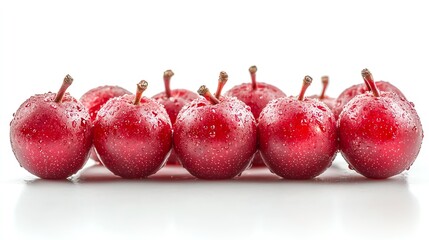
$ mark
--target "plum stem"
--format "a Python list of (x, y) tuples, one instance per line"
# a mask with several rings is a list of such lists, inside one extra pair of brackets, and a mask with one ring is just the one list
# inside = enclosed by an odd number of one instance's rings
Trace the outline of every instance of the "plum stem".
[(258, 68), (254, 65), (250, 67), (249, 70), (251, 77), (252, 85), (252, 89), (255, 90), (256, 90), (257, 86), (256, 75), (257, 69)]
[(325, 98), (325, 94), (327, 87), (329, 83), (329, 76), (322, 76), (321, 81), (322, 79), (322, 85), (323, 85), (321, 94), (319, 98), (319, 99), (323, 99)]
[(375, 97), (380, 97), (380, 92), (376, 85), (373, 77), (371, 73), (367, 68), (363, 69), (361, 73), (364, 80), (367, 85), (372, 92)]
[(142, 80), (137, 84), (137, 88), (135, 98), (133, 102), (134, 105), (140, 105), (140, 103), (142, 96), (143, 92), (147, 89), (148, 85), (147, 81), (143, 80)]
[(169, 98), (171, 97), (171, 93), (170, 82), (172, 76), (174, 76), (174, 72), (171, 70), (165, 70), (163, 76), (165, 89), (165, 93), (168, 99)]
[(367, 81), (364, 79), (365, 84), (367, 88), (367, 91), (371, 91), (371, 88)]
[(310, 85), (312, 82), (312, 78), (308, 75), (304, 77), (303, 82), (303, 83), (300, 94), (299, 95), (298, 100), (302, 101), (303, 99), (304, 101), (304, 96), (307, 89)]
[(202, 96), (214, 105), (219, 103), (220, 101), (212, 95), (208, 88), (204, 85), (202, 85), (198, 90), (198, 94)]
[(68, 74), (67, 74), (64, 79), (62, 84), (58, 92), (57, 93), (54, 101), (58, 103), (61, 103), (64, 95), (65, 95), (66, 91), (71, 84), (72, 84), (73, 80), (73, 78)]
[(217, 89), (215, 95), (216, 98), (219, 99), (221, 95), (222, 90), (228, 80), (228, 74), (226, 72), (222, 71), (221, 70), (219, 77)]

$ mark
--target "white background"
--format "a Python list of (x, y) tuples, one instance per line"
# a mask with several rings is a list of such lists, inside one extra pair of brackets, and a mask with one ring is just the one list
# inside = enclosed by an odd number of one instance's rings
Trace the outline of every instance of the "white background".
[[(320, 75), (329, 74), (332, 81), (326, 94), (336, 97), (345, 87), (362, 82), (360, 72), (362, 68), (369, 68), (377, 80), (386, 80), (396, 85), (416, 106), (424, 127), (429, 125), (429, 114), (424, 106), (427, 96), (429, 41), (427, 26), (429, 19), (427, 3), (419, 1), (186, 1), (0, 1), (0, 96), (1, 100), (0, 133), (0, 239), (132, 238), (172, 239), (251, 239), (287, 237), (298, 238), (359, 239), (366, 238), (389, 239), (423, 239), (428, 237), (426, 229), (429, 224), (429, 188), (427, 143), (423, 145), (420, 155), (409, 172), (385, 181), (367, 180), (348, 170), (342, 158), (338, 156), (333, 167), (317, 179), (303, 182), (283, 181), (263, 170), (245, 172), (243, 178), (229, 181), (209, 182), (194, 180), (181, 169), (166, 169), (146, 181), (120, 181), (98, 167), (88, 168), (70, 182), (54, 182), (39, 180), (20, 168), (11, 151), (9, 140), (9, 124), (13, 113), (25, 99), (34, 94), (57, 90), (65, 74), (71, 74), (75, 80), (69, 91), (78, 98), (89, 89), (101, 85), (119, 85), (133, 91), (137, 82), (142, 79), (149, 81), (149, 88), (145, 95), (150, 96), (163, 90), (162, 71), (171, 68), (175, 73), (171, 86), (195, 90), (204, 83), (214, 91), (219, 71), (228, 71), (230, 78), (226, 89), (249, 80), (248, 67), (254, 64), (258, 66), (258, 79), (276, 85), (290, 95), (298, 95), (303, 75), (312, 75), (315, 80), (307, 94), (320, 93)], [(169, 178), (173, 171), (177, 177)]]

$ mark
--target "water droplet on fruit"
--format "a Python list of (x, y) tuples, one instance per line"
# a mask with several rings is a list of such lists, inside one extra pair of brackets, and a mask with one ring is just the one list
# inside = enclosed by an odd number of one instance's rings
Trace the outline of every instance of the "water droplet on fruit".
[(205, 130), (209, 129), (208, 128), (208, 126), (204, 125), (203, 128)]
[(410, 102), (410, 104), (414, 109), (415, 105), (413, 102)]
[(152, 110), (152, 114), (156, 117), (158, 115), (157, 112), (153, 111)]
[(15, 117), (16, 113), (12, 113), (14, 114), (11, 116)]
[(81, 119), (81, 126), (86, 126), (86, 120), (82, 118)]
[(235, 121), (240, 122), (240, 120), (238, 116), (236, 115), (234, 115), (234, 117)]
[(55, 109), (57, 108), (57, 104), (53, 103), (54, 104), (50, 104), (51, 107)]
[(211, 111), (212, 113), (216, 113), (216, 110), (213, 108), (211, 108)]
[(412, 130), (415, 131), (417, 131), (417, 126), (413, 126)]
[(408, 166), (410, 167), (406, 168), (407, 171), (411, 169), (409, 168), (412, 166)]
[(26, 107), (30, 107), (31, 105), (31, 103), (29, 102), (24, 106)]
[(317, 108), (323, 111), (326, 111), (326, 108), (323, 106), (319, 105), (318, 107), (317, 105)]
[(72, 121), (72, 126), (74, 129), (77, 125), (76, 121)]
[(307, 125), (307, 119), (301, 119), (301, 125)]
[(348, 165), (348, 167), (350, 170), (354, 170), (354, 168), (350, 165)]
[(38, 142), (41, 143), (44, 141), (40, 139)]
[(376, 118), (376, 122), (381, 122), (381, 118)]
[(200, 121), (203, 121), (203, 117), (200, 117)]
[(210, 128), (210, 129), (214, 130), (215, 129), (215, 125), (211, 125)]
[(212, 138), (214, 138), (216, 135), (215, 131), (211, 131), (210, 133), (209, 131), (209, 136)]

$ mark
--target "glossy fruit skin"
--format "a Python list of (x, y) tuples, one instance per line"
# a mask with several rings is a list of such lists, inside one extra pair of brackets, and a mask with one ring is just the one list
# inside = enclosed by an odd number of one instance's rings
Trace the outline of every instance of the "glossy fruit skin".
[[(262, 82), (256, 82), (256, 89), (252, 89), (252, 83), (245, 83), (236, 86), (231, 89), (225, 93), (225, 96), (236, 97), (250, 107), (253, 115), (257, 122), (261, 112), (266, 105), (272, 100), (283, 97), (286, 97), (286, 94), (276, 87), (272, 85)], [(252, 163), (253, 166), (265, 166), (263, 162), (259, 152), (257, 152), (254, 159)]]
[(315, 99), (305, 98), (301, 101), (294, 97), (286, 97), (271, 101), (261, 113), (258, 126), (259, 148), (263, 159), (268, 168), (276, 174), (286, 179), (310, 179), (316, 177), (327, 169), (331, 164), (335, 157), (338, 150), (338, 136), (335, 119), (331, 110), (323, 103)]
[(308, 97), (311, 98), (316, 99), (326, 104), (329, 108), (329, 109), (333, 110), (334, 106), (335, 108), (336, 102), (337, 99), (327, 96), (326, 96), (323, 98), (321, 100), (319, 95), (313, 95)]
[[(353, 85), (342, 92), (338, 97), (335, 104), (334, 108), (332, 109), (337, 120), (346, 104), (357, 95), (359, 95), (368, 92), (369, 90), (366, 85), (363, 83), (361, 84)], [(404, 94), (396, 87), (392, 84), (388, 82), (382, 81), (376, 81), (375, 83), (379, 91), (392, 92), (396, 93), (399, 97), (405, 98)]]
[(257, 88), (253, 89), (251, 83), (245, 83), (236, 86), (231, 89), (224, 94), (224, 96), (236, 97), (250, 107), (252, 113), (256, 120), (258, 119), (260, 114), (263, 109), (271, 100), (287, 96), (280, 89), (272, 85), (262, 82), (257, 82)]
[(157, 172), (164, 164), (168, 156), (172, 146), (172, 132), (171, 123), (167, 113), (162, 105), (152, 99), (142, 97), (139, 105), (134, 105), (133, 103), (135, 96), (131, 95), (126, 95), (119, 97), (110, 99), (100, 110), (94, 124), (94, 144), (97, 154), (104, 165), (112, 172), (120, 177), (133, 179), (146, 177)]
[(341, 152), (345, 159), (350, 165), (354, 169), (359, 173), (369, 178), (384, 179), (398, 174), (409, 168), (415, 160), (420, 150), (423, 137), (423, 131), (420, 119), (412, 103), (392, 92), (381, 92), (380, 97), (374, 97), (372, 93), (368, 92), (352, 99), (345, 107), (338, 120), (340, 145)]
[(48, 93), (44, 94), (38, 94), (27, 99), (19, 108), (15, 114), (10, 126), (10, 138), (12, 149), (17, 159), (21, 166), (31, 173), (43, 179), (63, 179), (67, 178), (75, 173), (83, 167), (89, 157), (89, 153), (92, 145), (92, 132), (90, 118), (89, 114), (83, 105), (67, 93), (64, 96), (61, 103), (55, 102), (56, 93)]
[[(103, 105), (110, 99), (114, 97), (118, 97), (127, 94), (132, 94), (127, 90), (118, 86), (111, 86), (107, 85), (105, 86), (101, 86), (91, 89), (83, 94), (79, 100), (87, 109), (90, 115), (91, 121), (94, 122), (96, 118), (98, 112)], [(99, 161), (98, 157), (93, 148), (89, 157), (96, 161)]]
[[(170, 118), (172, 125), (176, 122), (177, 115), (183, 107), (183, 106), (187, 104), (193, 100), (199, 97), (196, 93), (190, 91), (185, 89), (175, 89), (171, 91), (171, 97), (167, 97), (166, 93), (162, 92), (157, 94), (151, 97), (160, 103), (164, 106)], [(167, 161), (167, 164), (179, 164), (178, 158), (173, 149)]]
[(178, 114), (183, 107), (185, 105), (195, 99), (199, 97), (197, 94), (191, 91), (184, 89), (173, 89), (175, 90), (171, 90), (171, 97), (167, 97), (165, 92), (162, 92), (155, 95), (152, 98), (156, 100), (164, 106), (169, 116), (172, 123), (173, 125), (176, 121), (176, 119)]
[(256, 122), (248, 106), (235, 98), (225, 97), (220, 99), (220, 103), (213, 105), (204, 98), (200, 97), (185, 106), (180, 112), (174, 127), (174, 148), (184, 168), (188, 170), (193, 176), (203, 179), (229, 179), (238, 175), (247, 168), (252, 160), (257, 148), (257, 131)]

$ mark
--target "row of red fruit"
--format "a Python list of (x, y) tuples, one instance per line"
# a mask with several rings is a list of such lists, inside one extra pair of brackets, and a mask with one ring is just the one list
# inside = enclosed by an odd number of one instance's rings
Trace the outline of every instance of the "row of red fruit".
[(10, 138), (13, 151), (20, 165), (36, 176), (48, 179), (65, 179), (80, 170), (92, 152), (92, 158), (99, 159), (113, 173), (124, 178), (144, 178), (158, 171), (169, 157), (169, 163), (179, 162), (195, 177), (205, 179), (226, 179), (236, 177), (253, 162), (257, 164), (265, 163), (272, 172), (286, 179), (308, 179), (318, 176), (330, 166), (339, 150), (351, 167), (364, 176), (371, 178), (387, 178), (400, 173), (411, 166), (419, 153), (423, 137), (422, 125), (413, 104), (391, 83), (379, 81), (375, 82), (370, 72), (365, 68), (362, 73), (365, 84), (355, 85), (347, 89), (335, 100), (324, 95), (329, 77), (321, 77), (324, 87), (321, 96), (305, 97), (305, 92), (313, 79), (307, 75), (304, 79), (299, 97), (288, 97), (279, 89), (266, 83), (256, 82), (256, 66), (249, 68), (252, 82), (234, 87), (222, 96), (221, 92), (229, 76), (224, 72), (220, 73), (218, 88), (213, 96), (206, 86), (201, 86), (198, 91), (199, 95), (184, 89), (170, 90), (170, 81), (173, 73), (170, 69), (164, 72), (165, 91), (150, 98), (142, 96), (148, 85), (144, 80), (137, 84), (137, 90), (135, 95), (120, 87), (106, 86), (89, 90), (79, 101), (65, 92), (74, 80), (67, 74), (58, 93), (49, 93), (32, 96), (19, 107), (11, 123)]

